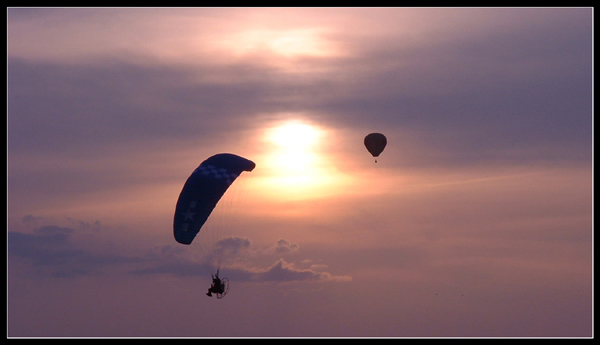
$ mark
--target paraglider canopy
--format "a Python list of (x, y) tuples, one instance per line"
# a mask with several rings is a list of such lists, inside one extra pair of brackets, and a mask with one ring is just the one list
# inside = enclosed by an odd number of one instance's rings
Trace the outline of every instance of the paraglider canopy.
[[(381, 154), (385, 147), (387, 143), (387, 139), (383, 134), (379, 133), (369, 133), (364, 139), (364, 144), (367, 149), (372, 155), (372, 156), (376, 158)], [(377, 160), (374, 161), (377, 162)]]
[(252, 171), (255, 167), (255, 163), (242, 157), (233, 154), (223, 153), (207, 158), (189, 177), (183, 187), (176, 205), (173, 228), (175, 240), (180, 243), (190, 245), (222, 196), (237, 177), (244, 171)]

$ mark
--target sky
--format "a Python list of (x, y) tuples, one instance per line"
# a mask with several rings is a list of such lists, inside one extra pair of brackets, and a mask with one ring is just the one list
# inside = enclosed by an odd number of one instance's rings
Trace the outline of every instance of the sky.
[[(7, 337), (593, 337), (593, 197), (592, 8), (7, 8)], [(173, 217), (177, 198), (186, 179), (203, 160), (217, 153), (234, 153), (257, 163), (253, 172), (245, 172), (230, 187), (191, 246), (178, 244), (173, 237)], [(205, 296), (217, 266), (230, 283), (230, 291), (222, 300)], [(388, 143), (375, 164), (362, 139), (371, 132), (384, 133)]]

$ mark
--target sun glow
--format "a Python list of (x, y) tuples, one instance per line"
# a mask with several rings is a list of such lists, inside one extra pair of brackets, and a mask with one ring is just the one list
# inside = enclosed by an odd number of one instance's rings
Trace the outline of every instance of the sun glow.
[(256, 165), (261, 167), (260, 179), (261, 189), (271, 196), (281, 200), (296, 200), (321, 197), (331, 193), (342, 180), (340, 174), (325, 154), (330, 143), (326, 141), (328, 131), (321, 127), (299, 120), (291, 120), (275, 124), (264, 132), (265, 153)]
[(277, 165), (287, 170), (293, 171), (304, 170), (308, 169), (311, 165), (316, 163), (317, 157), (315, 153), (315, 146), (321, 138), (322, 134), (316, 127), (306, 124), (298, 122), (289, 122), (272, 129), (268, 135), (268, 140), (276, 146), (273, 158)]
[(230, 46), (231, 51), (238, 55), (245, 55), (259, 52), (270, 54), (284, 58), (291, 58), (305, 56), (319, 57), (333, 55), (337, 53), (336, 47), (330, 42), (323, 38), (323, 32), (315, 29), (296, 29), (292, 30), (246, 30), (234, 36), (232, 40), (236, 44)]
[(322, 64), (323, 59), (338, 57), (347, 55), (348, 53), (342, 44), (334, 39), (334, 35), (326, 28), (306, 28), (284, 29), (262, 28), (258, 27), (240, 30), (219, 37), (210, 43), (210, 50), (219, 56), (219, 63), (223, 63), (223, 59), (229, 59), (233, 62), (247, 61), (270, 68), (274, 68), (285, 73), (302, 74), (305, 79), (307, 73), (320, 72), (329, 67)]

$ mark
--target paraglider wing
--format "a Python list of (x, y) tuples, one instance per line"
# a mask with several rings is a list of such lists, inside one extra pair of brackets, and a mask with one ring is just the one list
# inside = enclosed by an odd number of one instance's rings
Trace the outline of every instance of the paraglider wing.
[(179, 196), (176, 206), (174, 218), (174, 236), (177, 242), (188, 245), (191, 244), (194, 239), (218, 202), (223, 195), (236, 178), (244, 171), (252, 171), (255, 167), (255, 163), (242, 157), (233, 154), (223, 153), (208, 158), (192, 173), (185, 183)]
[(383, 134), (379, 133), (369, 133), (364, 139), (364, 143), (368, 151), (371, 153), (373, 157), (377, 157), (381, 154), (385, 147), (387, 143), (387, 139)]

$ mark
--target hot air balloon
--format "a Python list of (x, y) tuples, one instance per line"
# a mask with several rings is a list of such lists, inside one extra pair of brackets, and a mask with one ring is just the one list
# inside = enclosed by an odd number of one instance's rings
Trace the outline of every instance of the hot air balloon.
[(179, 196), (175, 210), (173, 230), (175, 239), (178, 243), (190, 245), (227, 189), (243, 171), (252, 171), (255, 167), (255, 163), (237, 155), (226, 153), (222, 153), (210, 157), (201, 163), (199, 167), (193, 171), (185, 183)]
[[(379, 133), (369, 133), (364, 139), (364, 143), (367, 150), (371, 153), (373, 157), (377, 158), (381, 154), (385, 147), (387, 143), (387, 139), (383, 134)], [(375, 159), (376, 164), (378, 159)]]

